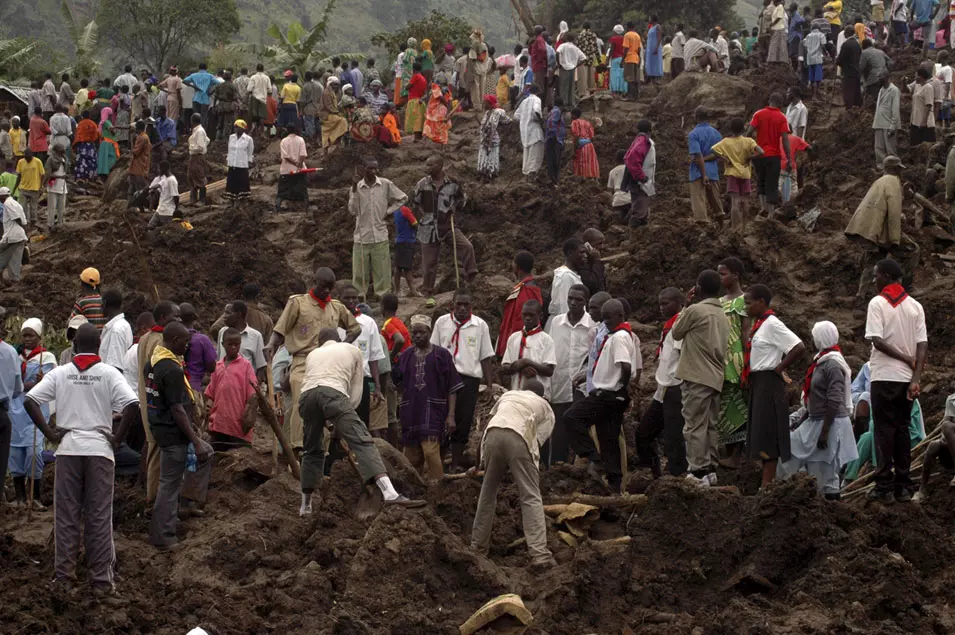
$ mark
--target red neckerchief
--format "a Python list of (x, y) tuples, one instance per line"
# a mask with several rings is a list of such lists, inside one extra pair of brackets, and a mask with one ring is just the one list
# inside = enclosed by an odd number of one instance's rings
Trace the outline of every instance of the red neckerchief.
[(320, 298), (315, 294), (314, 289), (310, 289), (308, 293), (311, 298), (318, 304), (320, 308), (325, 309), (326, 305), (331, 301), (330, 293), (323, 298)]
[(135, 336), (134, 339), (134, 344), (135, 344), (139, 343), (140, 339), (140, 336)]
[(773, 310), (766, 310), (768, 311), (755, 321), (752, 327), (749, 339), (744, 348), (744, 367), (742, 372), (741, 381), (747, 382), (751, 372), (750, 365), (753, 338), (761, 327), (769, 317), (774, 315)]
[(152, 332), (157, 333), (163, 333), (165, 327), (161, 326), (155, 325), (150, 328), (151, 333)]
[(616, 332), (623, 331), (630, 332), (632, 337), (632, 329), (630, 324), (626, 320), (611, 331), (608, 331), (607, 335), (601, 343), (600, 347), (596, 356), (591, 373), (595, 372), (598, 363), (603, 350), (607, 343)]
[(94, 365), (100, 362), (101, 358), (95, 354), (90, 354), (74, 354), (72, 362), (81, 372), (84, 372)]
[(539, 323), (537, 326), (533, 328), (529, 331), (525, 328), (521, 330), (521, 337), (519, 350), (518, 359), (523, 359), (523, 355), (526, 348), (527, 338), (538, 333), (544, 331)]
[(362, 315), (362, 311), (356, 306), (356, 307), (352, 312), (354, 317), (357, 317)]
[(455, 325), (455, 330), (451, 338), (450, 343), (453, 347), (452, 354), (453, 357), (457, 357), (459, 349), (460, 332), (463, 327), (470, 322), (473, 315), (473, 313), (469, 313), (467, 319), (462, 322), (459, 322), (452, 312), (451, 316), (452, 320)]
[(524, 286), (534, 280), (534, 276), (529, 275), (516, 284), (504, 302), (517, 299), (519, 297), (520, 293)]
[(656, 359), (658, 360), (662, 352), (665, 339), (672, 329), (680, 314), (679, 312), (667, 320), (664, 325), (656, 353)]
[(841, 348), (837, 345), (819, 351), (808, 368), (806, 374), (803, 389), (803, 400), (808, 405), (809, 394), (810, 392), (813, 375), (820, 359), (829, 353), (834, 352), (841, 352)]
[(908, 296), (903, 286), (897, 283), (892, 283), (883, 288), (879, 296), (883, 297), (894, 308), (898, 307)]
[(26, 377), (27, 362), (34, 357), (41, 354), (47, 350), (47, 349), (39, 345), (37, 347), (30, 351), (26, 358), (22, 360), (21, 365), (21, 377), (24, 378)]

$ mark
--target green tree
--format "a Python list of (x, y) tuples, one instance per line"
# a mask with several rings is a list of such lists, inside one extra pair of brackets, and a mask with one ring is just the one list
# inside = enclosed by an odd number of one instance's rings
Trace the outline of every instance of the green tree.
[(385, 32), (373, 35), (371, 39), (372, 44), (385, 48), (392, 57), (396, 56), (400, 49), (400, 45), (406, 43), (409, 38), (416, 38), (420, 43), (422, 39), (429, 38), (432, 43), (432, 51), (439, 52), (447, 42), (459, 47), (467, 46), (472, 28), (468, 22), (457, 16), (448, 16), (434, 9), (427, 17), (409, 22), (402, 28), (389, 33)]
[(23, 38), (13, 38), (15, 39), (0, 40), (0, 77), (15, 79), (21, 76), (24, 70), (37, 56), (38, 41), (30, 42)]
[(241, 26), (235, 0), (101, 0), (97, 20), (106, 42), (139, 63), (158, 73), (190, 52), (206, 51), (236, 33)]
[(95, 20), (88, 22), (84, 27), (77, 23), (67, 2), (63, 0), (61, 7), (61, 14), (66, 25), (69, 36), (74, 48), (74, 63), (71, 70), (80, 77), (92, 77), (101, 65), (96, 58), (99, 30)]
[(554, 14), (576, 16), (570, 25), (572, 29), (578, 29), (583, 21), (587, 20), (598, 34), (610, 34), (614, 25), (633, 21), (640, 31), (644, 33), (649, 16), (656, 16), (665, 29), (672, 34), (674, 25), (682, 23), (703, 33), (718, 25), (728, 29), (734, 29), (743, 26), (735, 11), (736, 0), (644, 0), (637, 5), (627, 0), (557, 0)]

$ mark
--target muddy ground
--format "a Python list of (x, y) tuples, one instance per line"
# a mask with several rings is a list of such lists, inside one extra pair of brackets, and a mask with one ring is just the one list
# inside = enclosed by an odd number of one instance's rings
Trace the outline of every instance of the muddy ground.
[[(183, 633), (198, 624), (214, 633), (450, 634), (487, 600), (503, 592), (519, 592), (536, 619), (528, 633), (709, 635), (955, 633), (952, 608), (955, 495), (937, 481), (924, 505), (885, 508), (823, 501), (809, 481), (801, 478), (754, 497), (759, 476), (753, 468), (719, 474), (722, 483), (737, 485), (741, 493), (696, 491), (670, 478), (651, 483), (646, 472), (633, 472), (627, 487), (650, 497), (640, 509), (607, 507), (575, 548), (550, 531), (548, 539), (560, 566), (532, 576), (521, 544), (520, 499), (510, 483), (501, 491), (490, 560), (466, 550), (481, 483), (467, 478), (426, 488), (405, 475), (398, 486), (429, 501), (424, 512), (387, 511), (365, 523), (352, 514), (359, 487), (349, 466), (336, 464), (312, 519), (299, 520), (297, 486), (289, 474), (269, 478), (269, 457), (251, 451), (218, 459), (206, 517), (183, 523), (184, 550), (159, 555), (146, 544), (143, 493), (133, 485), (117, 486), (115, 512), (119, 596), (95, 602), (84, 588), (71, 595), (51, 593), (50, 513), (0, 517), (0, 547), (5, 574), (0, 579), (0, 633)], [(628, 298), (648, 363), (660, 331), (655, 294), (666, 286), (690, 287), (698, 271), (734, 254), (748, 266), (745, 284), (764, 282), (776, 292), (776, 313), (808, 343), (813, 321), (830, 318), (839, 326), (846, 355), (855, 369), (869, 356), (863, 337), (866, 305), (855, 298), (860, 252), (841, 232), (876, 173), (868, 113), (844, 113), (836, 81), (829, 79), (817, 99), (809, 101), (811, 157), (802, 161), (808, 186), (786, 209), (788, 219), (818, 207), (822, 215), (812, 234), (796, 221), (752, 223), (742, 235), (690, 221), (685, 140), (700, 98), (717, 111), (714, 125), (725, 129), (730, 116), (747, 116), (796, 80), (788, 70), (758, 69), (736, 81), (686, 76), (672, 85), (645, 87), (638, 103), (600, 102), (596, 146), (604, 176), (642, 116), (652, 119), (659, 165), (650, 225), (631, 236), (614, 218), (604, 180), (573, 180), (568, 163), (558, 187), (522, 180), (516, 125), (503, 131), (502, 176), (492, 184), (478, 183), (476, 121), (458, 116), (448, 147), (407, 143), (395, 152), (375, 147), (349, 148), (327, 161), (310, 183), (310, 210), (272, 215), (277, 144), (259, 153), (259, 163), (270, 165), (256, 183), (253, 200), (234, 211), (221, 204), (189, 212), (194, 231), (171, 227), (147, 234), (145, 217), (123, 213), (123, 203), (81, 197), (71, 208), (68, 228), (36, 244), (20, 290), (0, 292), (0, 304), (21, 315), (42, 317), (55, 327), (63, 328), (84, 266), (98, 266), (107, 287), (121, 288), (131, 316), (159, 297), (192, 302), (209, 325), (246, 281), (262, 285), (262, 304), (277, 317), (289, 293), (300, 292), (316, 266), (331, 266), (343, 279), (349, 275), (352, 222), (345, 205), (354, 166), (367, 154), (378, 156), (382, 174), (410, 194), (430, 153), (440, 152), (472, 201), (457, 221), (475, 245), (481, 274), (476, 286), (476, 310), (496, 328), (514, 251), (527, 248), (537, 255), (540, 275), (560, 264), (562, 241), (592, 225), (607, 233), (604, 255), (630, 254), (608, 265), (610, 292)], [(919, 243), (923, 261), (914, 281), (928, 317), (930, 349), (922, 400), (930, 428), (938, 424), (945, 396), (955, 390), (953, 274), (944, 255), (953, 243), (944, 224), (916, 229), (917, 209), (907, 200), (905, 231)], [(545, 504), (577, 491), (599, 495), (599, 487), (575, 468), (559, 467), (540, 477)], [(899, 141), (908, 179), (924, 192), (926, 168), (937, 150), (909, 147), (904, 133)], [(455, 287), (450, 257), (442, 257), (441, 288)], [(915, 57), (899, 55), (896, 76), (914, 75)], [(652, 371), (642, 379), (643, 407), (652, 395)], [(944, 209), (944, 193), (925, 192)], [(185, 162), (175, 162), (183, 190)], [(214, 146), (209, 159), (222, 160), (222, 149)], [(903, 96), (903, 121), (908, 121), (909, 99)]]

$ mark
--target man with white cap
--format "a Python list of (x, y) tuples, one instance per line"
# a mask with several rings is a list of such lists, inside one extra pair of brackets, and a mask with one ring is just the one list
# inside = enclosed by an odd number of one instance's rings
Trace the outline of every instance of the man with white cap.
[(4, 187), (0, 189), (0, 203), (3, 209), (3, 235), (0, 241), (0, 277), (4, 269), (9, 269), (11, 282), (19, 283), (24, 249), (28, 240), (24, 228), (26, 221), (23, 208), (12, 196), (9, 188)]
[(905, 167), (898, 156), (888, 155), (883, 162), (884, 174), (871, 185), (866, 195), (857, 208), (845, 230), (845, 236), (863, 246), (863, 254), (860, 279), (857, 294), (861, 299), (875, 295), (872, 286), (872, 270), (877, 262), (891, 255), (902, 265), (906, 278), (910, 278), (919, 260), (919, 247), (912, 239), (902, 234), (902, 211), (903, 191), (900, 177)]
[(103, 300), (98, 288), (101, 280), (99, 271), (91, 266), (82, 271), (80, 275), (81, 285), (81, 290), (70, 315), (70, 319), (77, 315), (83, 315), (88, 321), (99, 329), (103, 328), (107, 321), (103, 308)]

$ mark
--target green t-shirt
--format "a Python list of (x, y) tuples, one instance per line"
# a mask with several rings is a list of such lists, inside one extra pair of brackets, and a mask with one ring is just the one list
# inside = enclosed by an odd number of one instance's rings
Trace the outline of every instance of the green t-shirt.
[(17, 174), (13, 173), (5, 172), (0, 172), (0, 187), (5, 187), (10, 189), (11, 195), (15, 196), (17, 193), (14, 189), (17, 179)]

